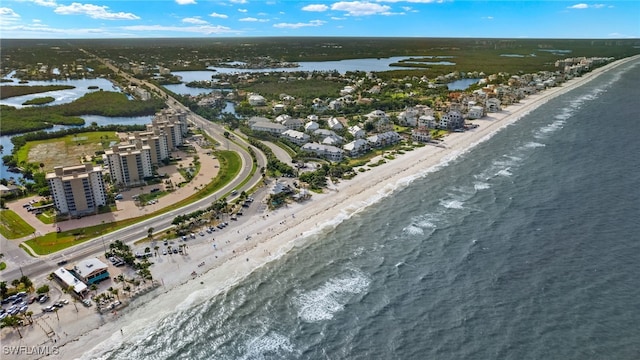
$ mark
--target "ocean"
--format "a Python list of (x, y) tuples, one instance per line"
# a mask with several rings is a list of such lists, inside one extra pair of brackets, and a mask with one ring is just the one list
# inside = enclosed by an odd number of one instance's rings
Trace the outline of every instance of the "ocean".
[(224, 293), (202, 302), (186, 302), (178, 298), (170, 315), (101, 355), (106, 359), (552, 359), (638, 359), (640, 355), (640, 112), (640, 60), (607, 72), (591, 82), (551, 100), (482, 143), (433, 170), (397, 186), (393, 193), (332, 227), (316, 231), (279, 260), (267, 264)]

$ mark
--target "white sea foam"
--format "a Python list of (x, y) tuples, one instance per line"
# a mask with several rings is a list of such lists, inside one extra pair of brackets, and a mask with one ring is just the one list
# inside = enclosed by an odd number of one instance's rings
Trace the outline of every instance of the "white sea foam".
[(536, 142), (529, 142), (525, 144), (524, 143), (523, 148), (532, 148), (545, 147), (546, 145), (542, 143)]
[(490, 184), (485, 182), (474, 182), (474, 189), (477, 190), (483, 190), (488, 189), (490, 188)]
[(332, 319), (337, 313), (343, 310), (346, 303), (351, 299), (353, 295), (365, 292), (370, 284), (370, 280), (366, 275), (359, 271), (352, 271), (347, 274), (327, 281), (317, 289), (308, 291), (296, 296), (293, 300), (294, 304), (298, 310), (298, 314), (299, 318), (306, 322), (318, 322)]
[(295, 350), (294, 346), (289, 338), (279, 333), (271, 333), (255, 337), (248, 341), (245, 346), (246, 350), (241, 359), (259, 359), (272, 358), (276, 354), (283, 356), (286, 354), (293, 354)]
[(407, 233), (411, 235), (422, 235), (424, 234), (424, 230), (420, 227), (415, 224), (412, 224), (408, 226), (404, 228), (403, 227), (403, 232)]
[(503, 169), (497, 172), (496, 175), (499, 176), (508, 177), (512, 175), (512, 173), (508, 170), (510, 170), (508, 167), (507, 169)]
[(442, 199), (444, 200), (440, 200), (440, 205), (446, 208), (453, 209), (463, 209), (463, 207), (464, 203), (462, 201), (451, 199)]

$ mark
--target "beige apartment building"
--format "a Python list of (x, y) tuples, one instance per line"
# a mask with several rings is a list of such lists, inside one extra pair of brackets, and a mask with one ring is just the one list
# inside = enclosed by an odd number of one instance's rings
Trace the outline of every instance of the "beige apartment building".
[(108, 166), (112, 181), (116, 184), (127, 187), (136, 186), (145, 184), (145, 178), (153, 176), (153, 171), (151, 157), (151, 148), (147, 145), (143, 145), (140, 141), (134, 144), (120, 145), (114, 146), (109, 150), (105, 151), (105, 158)]
[(94, 167), (90, 162), (82, 165), (64, 167), (60, 166), (54, 168), (54, 172), (46, 174), (46, 179), (49, 185), (57, 210), (62, 214), (67, 214), (71, 216), (81, 216), (96, 213), (99, 206), (103, 206), (107, 204), (103, 177), (102, 174), (102, 168), (98, 166)]

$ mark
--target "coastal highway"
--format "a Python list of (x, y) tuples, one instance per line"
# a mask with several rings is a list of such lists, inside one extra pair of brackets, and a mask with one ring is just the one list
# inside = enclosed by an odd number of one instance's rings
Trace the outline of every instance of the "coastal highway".
[[(207, 197), (173, 211), (153, 217), (130, 226), (104, 235), (75, 246), (50, 255), (42, 256), (36, 259), (30, 258), (24, 253), (24, 260), (16, 259), (19, 267), (14, 266), (0, 273), (2, 280), (10, 281), (24, 275), (32, 278), (48, 274), (60, 266), (56, 264), (63, 260), (73, 263), (86, 258), (104, 253), (104, 249), (113, 241), (120, 240), (130, 245), (135, 241), (146, 237), (148, 228), (153, 228), (156, 233), (171, 227), (175, 216), (206, 208), (213, 202), (234, 189), (239, 191), (248, 190), (262, 181), (262, 175), (259, 170), (262, 167), (266, 167), (267, 160), (265, 155), (258, 149), (250, 145), (240, 137), (234, 137), (233, 141), (224, 137), (224, 128), (196, 114), (152, 84), (132, 77), (128, 74), (121, 72), (112, 64), (84, 51), (89, 55), (101, 61), (113, 71), (117, 72), (126, 79), (139, 85), (145, 85), (165, 98), (169, 107), (187, 112), (187, 119), (219, 143), (218, 148), (236, 152), (241, 156), (242, 164), (240, 173), (226, 186)], [(257, 160), (257, 171), (251, 174), (253, 167), (253, 160), (246, 148), (252, 148)], [(248, 180), (245, 184), (240, 186), (247, 178)]]

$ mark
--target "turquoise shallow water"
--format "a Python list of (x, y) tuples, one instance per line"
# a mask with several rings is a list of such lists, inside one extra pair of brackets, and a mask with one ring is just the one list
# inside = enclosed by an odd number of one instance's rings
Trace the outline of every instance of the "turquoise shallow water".
[(640, 141), (640, 112), (636, 106), (640, 93), (640, 62), (613, 70), (584, 86), (552, 100), (441, 169), (415, 181), (330, 231), (317, 235), (279, 260), (257, 271), (228, 292), (166, 318), (143, 340), (125, 344), (102, 355), (107, 359), (159, 359), (636, 359), (640, 353), (640, 326), (638, 265), (640, 261)]

